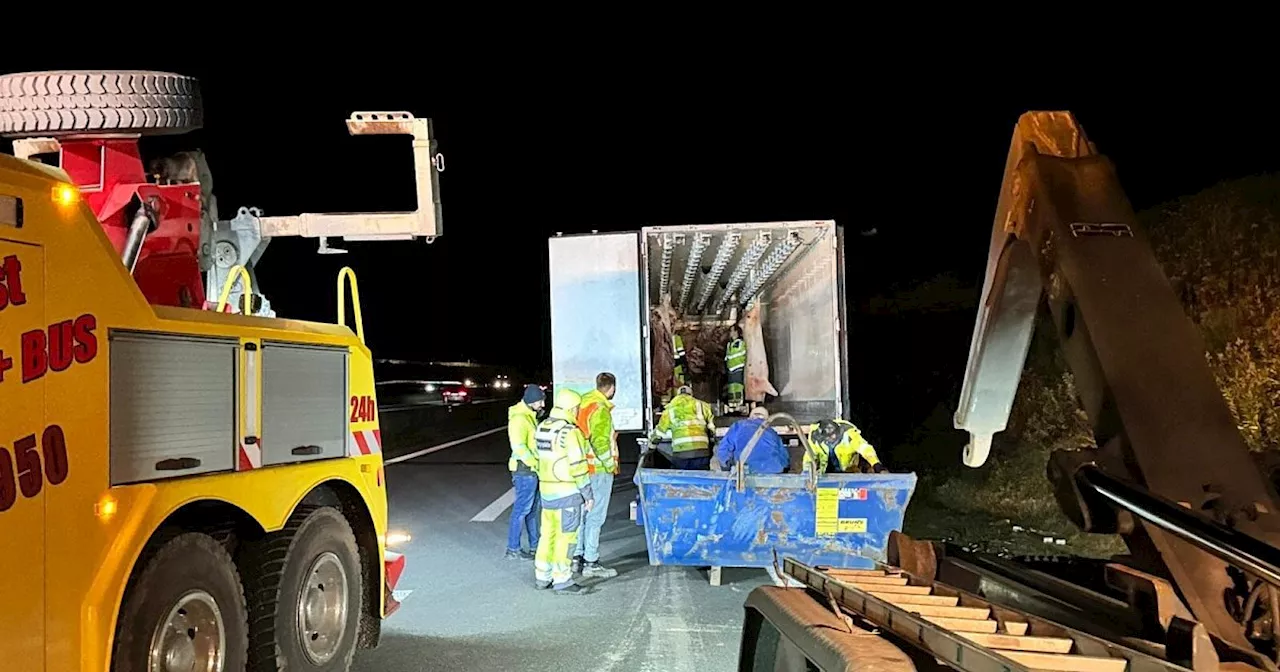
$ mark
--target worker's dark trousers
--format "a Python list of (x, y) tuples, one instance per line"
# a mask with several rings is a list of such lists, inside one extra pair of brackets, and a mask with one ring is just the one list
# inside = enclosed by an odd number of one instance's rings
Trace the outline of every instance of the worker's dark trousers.
[(516, 551), (521, 550), (521, 540), (522, 532), (527, 531), (530, 551), (537, 548), (540, 534), (540, 498), (538, 488), (539, 481), (537, 475), (531, 472), (516, 472), (511, 475), (515, 493), (515, 497), (510, 520), (507, 550)]
[(710, 456), (703, 456), (701, 457), (686, 458), (674, 457), (670, 458), (674, 468), (680, 470), (709, 470), (710, 466)]

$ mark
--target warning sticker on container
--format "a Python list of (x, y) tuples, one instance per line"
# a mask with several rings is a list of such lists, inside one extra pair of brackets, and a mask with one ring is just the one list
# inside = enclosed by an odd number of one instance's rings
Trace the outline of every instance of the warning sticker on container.
[(868, 492), (866, 488), (842, 488), (839, 492), (839, 500), (849, 500), (866, 501)]
[(820, 536), (831, 536), (837, 533), (839, 522), (839, 488), (818, 488), (816, 494), (815, 517), (815, 535)]
[(867, 518), (842, 518), (838, 520), (838, 533), (865, 533), (867, 530)]

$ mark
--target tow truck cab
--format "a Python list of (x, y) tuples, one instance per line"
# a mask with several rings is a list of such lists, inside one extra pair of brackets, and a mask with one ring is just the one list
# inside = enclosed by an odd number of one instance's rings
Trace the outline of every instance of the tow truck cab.
[[(168, 669), (263, 669), (279, 660), (292, 670), (346, 668), (356, 649), (377, 646), (382, 620), (398, 607), (392, 592), (405, 560), (387, 548), (387, 498), (371, 352), (364, 342), (354, 272), (344, 268), (339, 279), (341, 302), (349, 279), (355, 316), (349, 327), (340, 303), (338, 325), (226, 312), (229, 281), (215, 310), (204, 298), (192, 248), (167, 244), (200, 229), (197, 216), (176, 229), (167, 197), (141, 175), (135, 133), (89, 137), (80, 127), (93, 117), (67, 113), (38, 128), (61, 138), (27, 138), (23, 148), (57, 152), (62, 161), (97, 160), (102, 171), (69, 170), (0, 154), (0, 596), (0, 646), (6, 672)], [(61, 85), (126, 87), (121, 95), (92, 97), (88, 105), (125, 107), (199, 102), (186, 78), (166, 73), (31, 73), (0, 76), (0, 132), (20, 137), (27, 119), (41, 118), (23, 82), (41, 82), (57, 99)], [(398, 132), (423, 123), (399, 112), (391, 123), (366, 112), (347, 122), (353, 132)], [(131, 226), (124, 238), (103, 215), (124, 192), (139, 214), (132, 221), (155, 226)], [(190, 179), (168, 188), (199, 211), (202, 183)], [(191, 116), (130, 116), (116, 113), (111, 124), (186, 122)], [(239, 289), (252, 296), (247, 270), (236, 264), (228, 272), (246, 280)], [(158, 81), (174, 85), (166, 96), (143, 95)], [(173, 275), (163, 271), (180, 252), (190, 258)]]

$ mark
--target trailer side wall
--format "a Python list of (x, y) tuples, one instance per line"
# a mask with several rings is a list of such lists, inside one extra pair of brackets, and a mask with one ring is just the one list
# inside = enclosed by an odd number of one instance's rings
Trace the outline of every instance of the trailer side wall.
[(617, 431), (638, 431), (644, 428), (643, 415), (645, 378), (643, 374), (641, 305), (639, 237), (635, 232), (554, 237), (549, 240), (550, 270), (550, 305), (554, 387), (556, 391), (567, 387), (582, 394), (594, 388), (596, 375), (604, 370), (613, 373), (618, 381), (613, 418)]
[(843, 357), (845, 336), (842, 328), (838, 252), (835, 226), (831, 226), (820, 240), (805, 250), (802, 257), (789, 266), (761, 296), (762, 324), (771, 382), (780, 395), (770, 405), (770, 411), (789, 413), (802, 423), (842, 416), (845, 379)]

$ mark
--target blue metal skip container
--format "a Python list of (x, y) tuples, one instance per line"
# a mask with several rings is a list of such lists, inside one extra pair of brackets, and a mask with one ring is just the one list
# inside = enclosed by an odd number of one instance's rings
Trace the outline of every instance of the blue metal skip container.
[(635, 476), (640, 502), (636, 521), (644, 526), (650, 565), (733, 567), (769, 567), (775, 558), (791, 557), (810, 566), (823, 565), (840, 568), (874, 568), (874, 560), (884, 561), (889, 533), (900, 529), (917, 480), (914, 473), (876, 474), (822, 474), (811, 490), (807, 474), (746, 475), (744, 489), (738, 492), (736, 479), (725, 472), (676, 470), (641, 467)]

